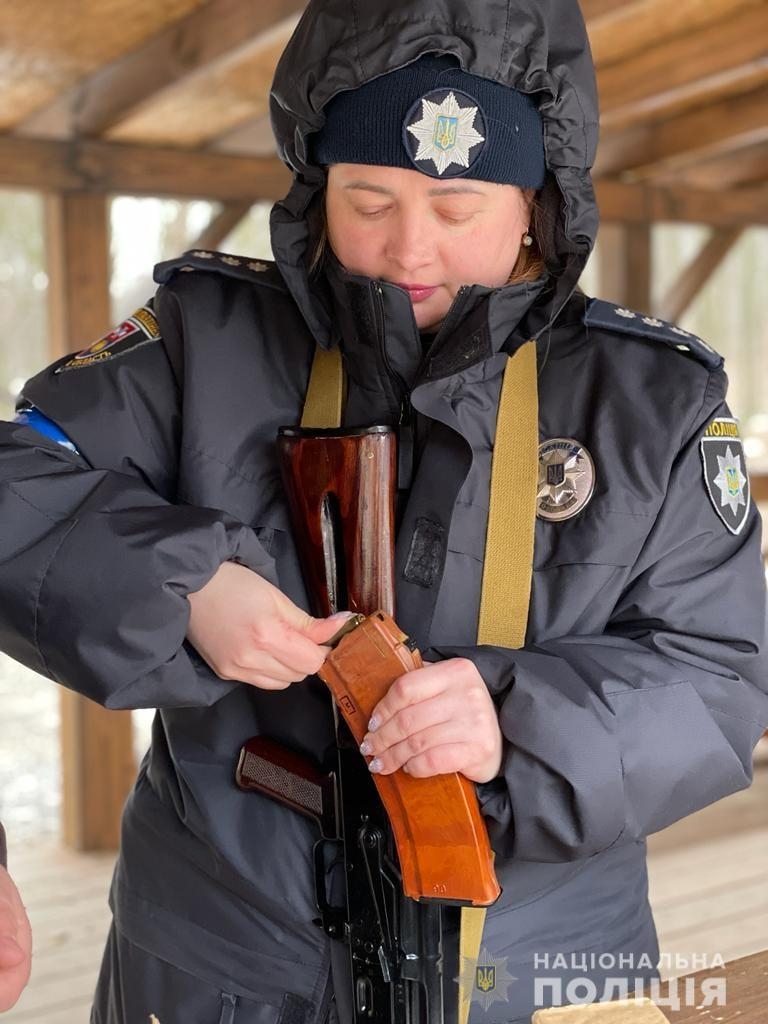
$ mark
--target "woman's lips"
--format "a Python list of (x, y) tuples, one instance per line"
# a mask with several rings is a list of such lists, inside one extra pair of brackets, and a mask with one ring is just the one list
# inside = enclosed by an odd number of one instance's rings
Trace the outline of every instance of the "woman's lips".
[(437, 286), (428, 286), (419, 284), (409, 285), (397, 282), (397, 286), (408, 292), (412, 302), (419, 303), (424, 301), (437, 291)]

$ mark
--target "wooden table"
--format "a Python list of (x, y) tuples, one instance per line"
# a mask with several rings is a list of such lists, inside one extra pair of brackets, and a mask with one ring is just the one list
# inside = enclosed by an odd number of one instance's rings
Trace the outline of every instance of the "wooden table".
[[(666, 998), (671, 990), (673, 998), (676, 986), (681, 1002), (681, 1008), (676, 1011), (665, 1005), (659, 1006), (671, 1024), (768, 1024), (768, 950), (726, 963), (723, 969), (709, 969), (664, 983), (660, 987), (661, 997)], [(694, 1006), (684, 1006), (686, 978), (695, 980), (696, 1006), (703, 1001), (701, 981), (722, 977), (726, 979), (726, 1005), (711, 1005), (698, 1009)]]

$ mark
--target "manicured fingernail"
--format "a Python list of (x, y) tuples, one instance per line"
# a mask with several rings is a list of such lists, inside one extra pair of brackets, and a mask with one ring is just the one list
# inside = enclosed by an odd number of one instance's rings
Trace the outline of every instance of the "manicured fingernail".
[(334, 624), (343, 625), (349, 618), (353, 617), (355, 613), (350, 611), (342, 611), (336, 613), (329, 617), (327, 621)]
[(360, 753), (365, 756), (367, 756), (373, 753), (373, 749), (371, 745), (368, 741), (364, 741), (360, 746)]
[(383, 767), (383, 763), (380, 758), (375, 758), (369, 763), (369, 768), (370, 772), (375, 773), (380, 773)]
[(377, 716), (373, 716), (370, 720), (368, 724), (368, 732), (374, 732), (378, 728), (380, 724), (380, 720)]

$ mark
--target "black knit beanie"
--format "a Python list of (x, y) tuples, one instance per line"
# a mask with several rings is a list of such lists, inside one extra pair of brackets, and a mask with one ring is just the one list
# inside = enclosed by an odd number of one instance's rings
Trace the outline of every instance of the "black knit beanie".
[(325, 108), (326, 124), (310, 141), (312, 160), (319, 165), (349, 163), (410, 168), (442, 180), (460, 177), (536, 189), (542, 186), (546, 175), (542, 118), (532, 100), (520, 91), (463, 71), (452, 56), (425, 55), (413, 63), (334, 97)]

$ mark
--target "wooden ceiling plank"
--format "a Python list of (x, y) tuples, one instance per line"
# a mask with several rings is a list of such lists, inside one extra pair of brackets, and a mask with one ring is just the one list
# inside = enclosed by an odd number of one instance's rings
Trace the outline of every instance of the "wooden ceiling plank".
[(673, 117), (705, 105), (721, 101), (753, 91), (768, 82), (768, 59), (758, 58), (752, 62), (725, 69), (721, 72), (695, 79), (684, 85), (648, 95), (647, 97), (601, 114), (601, 128), (607, 132), (619, 131), (628, 127), (638, 126), (656, 119)]
[(675, 4), (664, 0), (633, 0), (616, 6), (613, 11), (594, 21), (587, 22), (593, 56), (598, 70), (653, 49), (674, 39), (683, 42), (690, 35), (705, 27), (719, 23), (725, 25), (743, 11), (761, 8), (764, 0), (676, 0)]
[(293, 18), (282, 22), (272, 32), (264, 34), (248, 53), (209, 74), (193, 76), (154, 96), (106, 134), (108, 140), (143, 145), (177, 145), (188, 148), (208, 147), (212, 139), (250, 120), (268, 114), (269, 93), (277, 64), (293, 28)]
[(690, 306), (743, 233), (744, 227), (717, 229), (702, 247), (699, 253), (683, 271), (664, 296), (658, 307), (657, 316), (670, 322), (677, 322)]
[(53, 102), (55, 97), (98, 69), (143, 44), (149, 39), (203, 4), (206, 0), (94, 0), (68, 0), (59, 4), (48, 0), (5, 1), (0, 7), (0, 131), (10, 131), (27, 116)]
[(748, 8), (739, 15), (679, 38), (660, 43), (598, 73), (601, 101), (601, 120), (604, 128), (655, 115), (665, 107), (692, 105), (708, 96), (717, 99), (719, 90), (742, 91), (761, 84), (759, 78), (768, 79), (768, 55), (765, 42), (768, 37), (768, 4), (757, 8)]
[(768, 86), (658, 122), (604, 135), (598, 153), (595, 172), (599, 176), (610, 176), (630, 170), (633, 177), (649, 177), (662, 168), (683, 167), (704, 158), (758, 144), (768, 139), (768, 119), (766, 115), (768, 100)]
[(238, 157), (200, 152), (123, 145), (98, 141), (64, 142), (25, 139), (0, 135), (0, 186), (33, 188), (45, 191), (67, 191), (80, 190), (98, 193), (115, 193), (248, 201), (275, 200), (284, 196), (290, 185), (290, 173), (277, 158)]
[(300, 13), (305, 5), (304, 0), (212, 0), (208, 4), (167, 28), (140, 47), (102, 68), (66, 92), (55, 101), (17, 126), (15, 133), (29, 137), (49, 137), (98, 136), (149, 100), (180, 81), (197, 75), (205, 76), (263, 46), (277, 26)]

